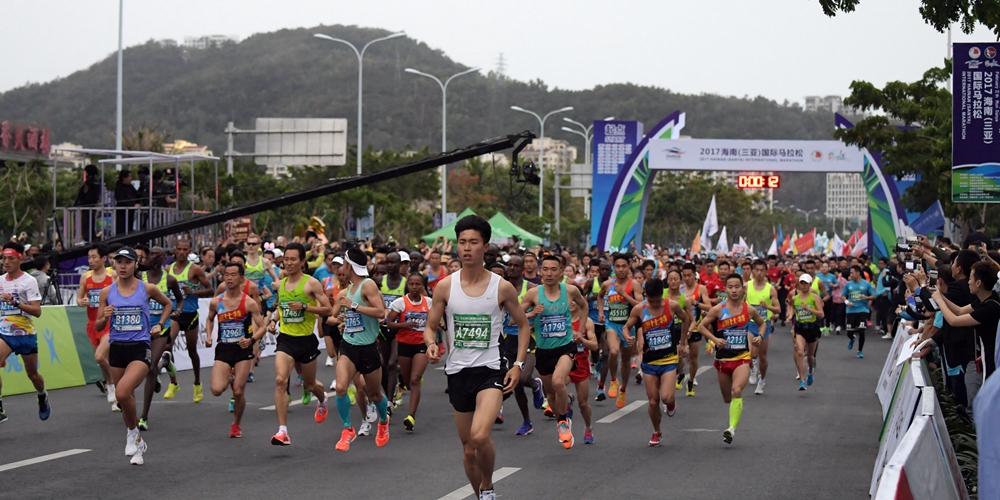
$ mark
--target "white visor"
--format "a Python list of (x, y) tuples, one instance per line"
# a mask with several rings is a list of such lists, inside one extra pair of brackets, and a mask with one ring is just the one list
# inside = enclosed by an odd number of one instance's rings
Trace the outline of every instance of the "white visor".
[(349, 257), (345, 255), (345, 259), (347, 263), (351, 265), (355, 274), (359, 276), (368, 276), (368, 271), (367, 267), (354, 262)]

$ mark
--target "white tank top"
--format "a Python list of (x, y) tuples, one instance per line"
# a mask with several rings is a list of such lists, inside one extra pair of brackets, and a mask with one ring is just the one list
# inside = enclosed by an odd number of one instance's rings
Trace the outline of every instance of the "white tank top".
[(490, 282), (485, 293), (479, 297), (470, 297), (465, 294), (461, 285), (461, 269), (451, 275), (450, 295), (446, 309), (448, 350), (445, 373), (454, 374), (466, 368), (483, 367), (500, 370), (499, 342), (502, 331), (504, 314), (498, 303), (498, 290), (501, 277), (490, 271)]

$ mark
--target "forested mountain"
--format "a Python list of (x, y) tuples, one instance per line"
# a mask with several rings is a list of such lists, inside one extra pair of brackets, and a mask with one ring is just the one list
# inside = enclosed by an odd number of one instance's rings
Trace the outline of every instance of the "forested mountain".
[[(257, 34), (239, 43), (199, 50), (163, 46), (153, 41), (124, 51), (124, 127), (158, 124), (173, 137), (207, 145), (219, 155), (225, 150), (224, 128), (229, 120), (241, 128), (252, 128), (256, 117), (347, 117), (350, 143), (355, 140), (357, 59), (349, 47), (313, 38), (313, 33), (323, 33), (360, 44), (389, 33), (383, 30), (337, 25)], [(480, 74), (462, 76), (450, 85), (448, 95), (449, 147), (468, 145), (486, 138), (527, 129), (537, 130), (537, 123), (532, 117), (509, 110), (511, 104), (542, 112), (570, 105), (576, 109), (566, 115), (584, 123), (607, 116), (643, 121), (648, 129), (673, 110), (687, 111), (686, 135), (702, 138), (830, 139), (833, 120), (831, 113), (804, 113), (798, 104), (777, 103), (768, 99), (676, 94), (666, 89), (672, 83), (665, 80), (659, 88), (616, 83), (581, 91), (550, 89), (541, 81), (519, 82), (485, 68)], [(400, 150), (428, 146), (435, 151), (440, 143), (440, 89), (429, 79), (403, 72), (408, 66), (443, 78), (466, 68), (440, 51), (407, 37), (372, 45), (365, 57), (364, 88), (364, 148)], [(116, 56), (112, 54), (91, 67), (52, 82), (29, 85), (0, 94), (2, 118), (52, 127), (54, 143), (68, 141), (100, 149), (114, 145)], [(808, 208), (822, 208), (825, 180), (821, 175), (789, 176), (782, 190), (782, 202)], [(582, 138), (558, 130), (562, 123), (549, 121), (547, 135), (572, 141), (582, 151)], [(250, 138), (242, 138), (236, 149), (251, 150)], [(802, 177), (810, 189), (792, 189)]]

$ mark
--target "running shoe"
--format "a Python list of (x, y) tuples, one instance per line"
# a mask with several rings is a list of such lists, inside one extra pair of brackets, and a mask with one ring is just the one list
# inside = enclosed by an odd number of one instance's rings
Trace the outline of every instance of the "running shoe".
[(754, 390), (755, 395), (759, 395), (763, 394), (764, 390), (765, 382), (764, 378), (759, 378), (755, 392)]
[(247, 379), (247, 383), (254, 383), (255, 379), (254, 374), (252, 371), (250, 374), (249, 372)]
[(119, 406), (117, 402), (116, 402), (111, 405), (111, 411), (116, 413), (120, 413), (122, 411), (120, 406)]
[(672, 417), (675, 415), (676, 411), (676, 405), (671, 409), (668, 405), (664, 405), (665, 412), (664, 412), (668, 417)]
[(525, 436), (533, 432), (533, 424), (529, 421), (525, 421), (520, 428), (516, 431), (516, 435), (521, 436)]
[(301, 376), (299, 375), (296, 380), (295, 385), (297, 387), (301, 387), (303, 384), (303, 380)]
[(232, 424), (231, 425), (231, 429), (229, 435), (230, 438), (241, 438), (242, 434), (241, 427), (234, 423)]
[(336, 445), (336, 450), (345, 452), (349, 450), (350, 444), (356, 439), (357, 435), (353, 427), (349, 427), (342, 430), (341, 438)]
[(650, 447), (655, 447), (660, 446), (660, 445), (662, 438), (662, 433), (658, 432), (654, 432), (651, 438), (648, 443)]
[(135, 454), (138, 448), (138, 443), (141, 438), (137, 429), (133, 434), (130, 430), (127, 434), (125, 453), (126, 456), (131, 456)]
[(686, 393), (687, 394), (685, 395), (690, 397), (695, 395), (695, 391), (693, 382), (689, 379), (687, 383)]
[(619, 384), (617, 380), (612, 380), (609, 386), (607, 393), (608, 397), (615, 398), (618, 394)]
[(847, 348), (849, 350), (853, 350), (854, 342), (855, 344), (855, 339), (850, 337)]
[(715, 345), (713, 341), (708, 341), (710, 342), (706, 342), (706, 354), (712, 354), (714, 349)]
[(624, 390), (620, 390), (618, 394), (616, 401), (616, 407), (620, 409), (625, 407), (626, 401), (626, 393)]
[(274, 445), (287, 446), (291, 444), (290, 439), (287, 432), (283, 430), (279, 430), (271, 439), (271, 444)]
[(751, 371), (749, 377), (748, 383), (752, 385), (756, 384), (758, 376), (758, 363), (756, 359), (751, 362)]
[(496, 500), (496, 497), (494, 489), (490, 489), (486, 490), (480, 490), (479, 500)]
[(369, 436), (371, 428), (371, 423), (364, 421), (360, 426), (357, 435), (362, 436)]
[(414, 430), (415, 424), (415, 419), (412, 415), (408, 415), (404, 420), (403, 422), (406, 430), (411, 432)]
[(164, 395), (164, 399), (173, 399), (175, 395), (179, 389), (179, 385), (174, 383), (170, 383)]
[(356, 404), (356, 395), (357, 391), (356, 387), (352, 384), (350, 384), (347, 390), (347, 393), (352, 407)]
[(881, 337), (881, 339), (886, 340), (890, 340), (892, 339), (892, 335), (889, 333), (887, 333)]
[(117, 401), (115, 393), (115, 387), (112, 383), (107, 386), (108, 389), (107, 398), (108, 403), (113, 404), (117, 403)]
[(724, 442), (727, 444), (731, 444), (735, 433), (735, 429), (731, 427), (729, 427), (724, 431), (723, 436)]
[(837, 326), (835, 330), (836, 335), (840, 335), (841, 331), (841, 327), (839, 326)]
[(494, 423), (497, 424), (503, 424), (504, 420), (503, 413), (503, 408), (502, 405), (497, 415)]
[(168, 374), (171, 378), (176, 377), (176, 367), (173, 363), (173, 356), (170, 350), (164, 352), (161, 358), (167, 361), (165, 368)]
[(397, 384), (395, 396), (393, 399), (393, 408), (397, 408), (401, 405), (403, 396), (403, 391), (402, 386), (398, 385)]
[(594, 442), (593, 431), (590, 429), (585, 429), (584, 436), (584, 444), (593, 444)]
[(231, 398), (228, 405), (228, 412), (230, 413), (234, 413), (235, 405), (235, 399)]
[(378, 418), (377, 408), (375, 404), (369, 402), (366, 407), (366, 422), (370, 423), (374, 423)]
[(692, 378), (691, 381), (693, 385), (694, 386), (698, 386), (699, 384), (696, 378)]
[(571, 420), (573, 416), (573, 408), (571, 407), (567, 409), (566, 417)]
[(161, 390), (161, 383), (158, 377), (155, 379), (154, 392), (158, 394)]
[(555, 418), (555, 414), (551, 407), (547, 404), (546, 404), (543, 411), (543, 415), (548, 418)]
[(95, 384), (101, 393), (102, 394), (107, 394), (107, 385), (105, 381), (103, 380), (98, 380)]
[(598, 388), (595, 398), (595, 401), (600, 402), (600, 401), (604, 401), (607, 397), (607, 396), (603, 388)]
[(631, 361), (631, 367), (633, 370), (637, 369), (637, 363), (635, 357), (633, 357)]
[(47, 397), (47, 392), (45, 392), (36, 396), (38, 402), (39, 408), (39, 418), (43, 421), (48, 419), (50, 415), (51, 409)]
[(572, 433), (570, 420), (566, 419), (559, 422), (557, 425), (559, 439), (565, 449), (571, 449), (574, 443), (574, 437)]
[(641, 372), (637, 372), (635, 376), (636, 384), (637, 385), (641, 385), (642, 383), (642, 374)]
[(138, 422), (138, 429), (141, 431), (148, 431), (148, 423), (146, 419), (142, 418), (140, 418)]
[(193, 391), (193, 402), (198, 403), (202, 401), (203, 397), (202, 387), (201, 384), (195, 384)]
[(377, 432), (375, 442), (378, 447), (383, 447), (388, 443), (390, 436), (389, 434), (388, 421), (385, 423), (378, 423), (377, 428)]
[(335, 379), (331, 382), (329, 391), (335, 391), (336, 389), (336, 379)]
[(138, 437), (138, 443), (136, 452), (132, 456), (129, 462), (133, 465), (144, 465), (144, 458), (143, 456), (147, 449), (148, 448), (144, 440)]
[(806, 384), (805, 382), (800, 380), (799, 383), (799, 391), (805, 391), (806, 389)]
[(0, 423), (4, 423), (7, 419), (8, 418), (3, 410), (0, 410)]
[(543, 385), (540, 378), (536, 378), (535, 381), (537, 385), (537, 389), (533, 389), (533, 402), (536, 409), (541, 409), (545, 400), (543, 389)]
[(809, 373), (807, 376), (807, 378), (806, 385), (810, 386), (813, 384), (814, 380), (814, 378), (813, 373)]
[(333, 358), (328, 356), (327, 361), (326, 359), (325, 366), (327, 367), (331, 367), (335, 366), (334, 360)]
[(684, 380), (684, 375), (682, 374), (681, 376), (677, 378), (675, 388), (676, 390), (680, 390), (683, 388)]
[(864, 357), (862, 351), (858, 351), (857, 356), (859, 359), (863, 359)]
[(328, 406), (327, 402), (320, 402), (317, 406), (315, 413), (315, 420), (318, 424), (324, 422), (328, 414)]
[(311, 402), (312, 396), (312, 391), (307, 388), (303, 387), (302, 403), (303, 405), (307, 405)]

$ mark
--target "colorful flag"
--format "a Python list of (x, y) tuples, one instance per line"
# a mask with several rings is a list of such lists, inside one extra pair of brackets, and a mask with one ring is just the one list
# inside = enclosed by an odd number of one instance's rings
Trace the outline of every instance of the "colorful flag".
[(777, 242), (777, 238), (776, 238), (774, 239), (773, 239), (771, 244), (767, 251), (766, 255), (775, 255), (778, 253)]
[(780, 253), (783, 255), (787, 253), (790, 249), (791, 241), (791, 239), (790, 235), (785, 235), (784, 239), (782, 241), (780, 248)]
[(713, 195), (708, 212), (701, 231), (702, 245), (706, 249), (711, 248), (711, 237), (718, 233), (719, 229), (715, 196)]
[(702, 248), (701, 243), (701, 233), (702, 232), (698, 231), (690, 249), (690, 253), (692, 256), (700, 253)]
[(728, 255), (730, 252), (726, 231), (726, 227), (724, 225), (721, 231), (720, 238), (716, 247), (716, 251), (721, 255)]
[(806, 254), (814, 249), (816, 237), (816, 230), (815, 228), (803, 235), (795, 241), (795, 245), (796, 253), (801, 254)]
[(868, 244), (868, 239), (867, 234), (863, 234), (857, 238), (857, 242), (851, 251), (851, 256), (855, 257), (859, 256), (867, 250)]
[(777, 241), (784, 241), (785, 237), (782, 231), (782, 227), (780, 223), (777, 229), (777, 233), (775, 237)]
[(791, 241), (790, 250), (792, 251), (793, 255), (798, 254), (797, 247), (796, 242), (797, 244), (798, 237), (797, 230), (793, 230), (792, 236), (791, 237)]

